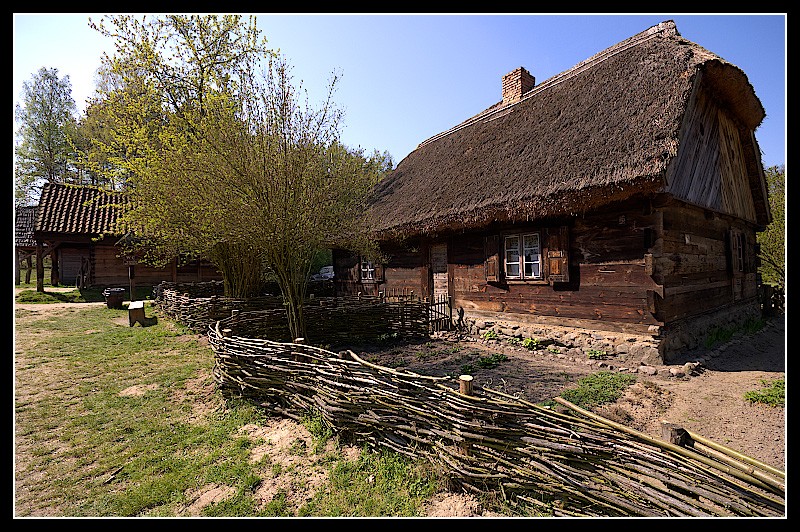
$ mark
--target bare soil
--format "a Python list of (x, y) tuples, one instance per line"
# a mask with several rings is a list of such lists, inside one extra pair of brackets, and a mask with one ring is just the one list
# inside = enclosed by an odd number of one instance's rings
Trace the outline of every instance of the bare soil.
[[(474, 369), (474, 383), (538, 402), (550, 399), (575, 386), (579, 379), (599, 371), (627, 371), (637, 374), (637, 381), (617, 403), (594, 410), (600, 415), (655, 437), (661, 437), (661, 421), (667, 421), (774, 467), (785, 470), (786, 456), (786, 431), (785, 408), (749, 402), (744, 397), (745, 392), (760, 390), (766, 382), (785, 377), (786, 356), (785, 316), (769, 320), (763, 330), (751, 335), (738, 335), (725, 345), (685, 355), (686, 361), (696, 363), (689, 366), (681, 364), (644, 368), (630, 366), (629, 361), (580, 359), (543, 350), (532, 351), (519, 347), (476, 341), (438, 339), (411, 345), (356, 351), (364, 359), (388, 366), (430, 375), (457, 374), (471, 363)], [(273, 419), (263, 427), (250, 426), (243, 428), (247, 433), (271, 443), (256, 451), (275, 453), (272, 460), (292, 459), (292, 471), (303, 470), (307, 480), (301, 493), (294, 493), (289, 501), (298, 508), (313, 496), (316, 487), (324, 483), (327, 473), (310, 452), (303, 462), (286, 448), (302, 440), (311, 445), (311, 436), (303, 426), (289, 419)], [(427, 517), (492, 516), (472, 494), (439, 493), (428, 503)], [(182, 510), (182, 515), (198, 515), (203, 506), (231, 495), (225, 486), (208, 486), (188, 496), (191, 503)], [(269, 502), (271, 493), (287, 488), (279, 483), (297, 486), (296, 477), (292, 479), (273, 478), (259, 490), (265, 503)], [(80, 304), (22, 305), (16, 307), (34, 308), (40, 312), (57, 312)], [(479, 360), (501, 352), (507, 357), (492, 368), (475, 366)], [(17, 443), (15, 460), (24, 462), (24, 446)], [(347, 448), (343, 450), (348, 459), (356, 459), (359, 449)], [(213, 393), (198, 395), (212, 401)], [(197, 415), (202, 415), (203, 406), (198, 404)], [(133, 388), (125, 393), (142, 393)]]

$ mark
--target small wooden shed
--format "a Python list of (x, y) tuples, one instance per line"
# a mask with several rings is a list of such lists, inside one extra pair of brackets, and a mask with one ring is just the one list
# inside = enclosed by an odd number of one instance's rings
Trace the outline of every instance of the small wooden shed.
[(65, 184), (47, 183), (42, 190), (36, 216), (33, 233), (37, 257), (37, 289), (42, 289), (44, 280), (43, 257), (49, 254), (51, 261), (51, 284), (74, 285), (78, 287), (128, 287), (133, 277), (137, 286), (155, 286), (163, 281), (180, 282), (196, 282), (221, 279), (222, 275), (214, 266), (205, 261), (194, 261), (181, 266), (177, 258), (164, 268), (157, 268), (139, 263), (135, 257), (125, 256), (121, 244), (127, 234), (118, 226), (119, 212), (126, 199), (122, 194), (106, 191), (96, 187)]
[(650, 337), (664, 361), (682, 349), (696, 347), (712, 328), (737, 325), (759, 314), (756, 234), (771, 221), (759, 148), (754, 133), (766, 114), (744, 71), (682, 36), (672, 21), (665, 21), (625, 40), (538, 84), (526, 68), (518, 68), (501, 79), (502, 99), (471, 118), (421, 143), (374, 189), (368, 215), (388, 261), (374, 265), (344, 250), (334, 251), (335, 279), (338, 293), (413, 292), (422, 297), (445, 296), (468, 324), (500, 323), (586, 330), (621, 341), (635, 337)]

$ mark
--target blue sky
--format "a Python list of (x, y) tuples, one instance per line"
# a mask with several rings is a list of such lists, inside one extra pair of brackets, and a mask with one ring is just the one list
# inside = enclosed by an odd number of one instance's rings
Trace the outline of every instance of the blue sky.
[[(609, 14), (501, 14), (266, 14), (258, 16), (258, 25), (272, 46), (287, 57), (293, 69), (294, 81), (307, 89), (312, 105), (321, 101), (333, 70), (342, 76), (333, 101), (345, 111), (342, 141), (349, 146), (389, 152), (397, 164), (422, 141), (461, 122), (501, 100), (501, 76), (522, 65), (531, 72), (538, 83), (569, 68), (608, 47), (665, 20), (675, 20), (679, 33), (744, 70), (768, 114), (756, 133), (765, 167), (786, 163), (786, 14)], [(69, 75), (78, 108), (94, 91), (94, 74), (104, 50), (112, 51), (113, 43), (87, 26), (88, 16), (98, 20), (100, 14), (15, 14), (14, 18), (13, 75), (14, 103), (19, 99), (23, 85), (40, 67), (57, 68), (60, 76)]]

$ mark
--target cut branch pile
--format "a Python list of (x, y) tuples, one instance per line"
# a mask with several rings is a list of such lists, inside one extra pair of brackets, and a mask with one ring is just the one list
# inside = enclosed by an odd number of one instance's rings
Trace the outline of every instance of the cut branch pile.
[(752, 467), (733, 467), (728, 460), (718, 460), (691, 449), (654, 439), (581, 409), (557, 397), (556, 401), (571, 409), (564, 414), (488, 388), (475, 387), (472, 395), (460, 393), (458, 380), (450, 377), (431, 377), (374, 365), (347, 351), (336, 353), (300, 343), (279, 343), (255, 336), (258, 313), (238, 313), (209, 327), (208, 336), (215, 355), (214, 378), (224, 393), (255, 400), (270, 412), (300, 421), (308, 415), (318, 415), (336, 432), (374, 449), (387, 448), (413, 458), (425, 458), (445, 471), (456, 485), (478, 492), (495, 489), (512, 501), (523, 501), (555, 516), (782, 516), (785, 512), (785, 487), (782, 480), (765, 471), (755, 474)]

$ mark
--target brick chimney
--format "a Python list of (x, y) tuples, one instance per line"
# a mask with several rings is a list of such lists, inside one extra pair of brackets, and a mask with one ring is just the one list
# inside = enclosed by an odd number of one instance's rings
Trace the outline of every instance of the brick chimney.
[(520, 67), (503, 76), (502, 81), (502, 98), (503, 104), (511, 103), (520, 100), (522, 96), (533, 88), (535, 84), (535, 79), (524, 67)]

